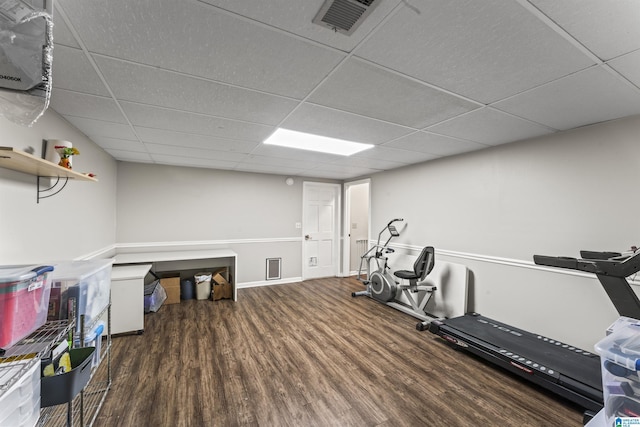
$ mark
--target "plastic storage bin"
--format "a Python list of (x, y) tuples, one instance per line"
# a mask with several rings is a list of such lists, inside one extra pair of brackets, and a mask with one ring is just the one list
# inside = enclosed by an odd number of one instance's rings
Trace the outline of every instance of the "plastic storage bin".
[(160, 280), (156, 280), (151, 283), (144, 286), (144, 313), (157, 312), (167, 298), (166, 292), (160, 284)]
[(605, 418), (607, 426), (620, 425), (640, 425), (640, 379), (639, 375), (640, 365), (640, 320), (633, 324), (629, 323), (616, 327), (614, 331), (596, 344), (595, 349), (601, 359)]
[(76, 331), (80, 332), (80, 316), (85, 315), (85, 326), (89, 326), (108, 305), (110, 298), (112, 259), (104, 260), (73, 261), (56, 264), (55, 269), (51, 275), (51, 300), (49, 315), (49, 320), (68, 319), (70, 303), (75, 306)]
[(0, 348), (6, 349), (33, 332), (45, 323), (47, 319), (47, 312), (50, 295), (50, 289), (49, 272), (53, 270), (53, 266), (25, 266), (17, 267), (0, 267)]
[(47, 407), (67, 403), (71, 401), (87, 384), (91, 375), (91, 362), (95, 351), (95, 347), (83, 347), (85, 348), (72, 349), (69, 351), (72, 370), (69, 372), (48, 377), (41, 377), (41, 407)]
[[(0, 364), (0, 426), (31, 427), (36, 425), (40, 414), (40, 365), (33, 360), (5, 363)], [(4, 386), (15, 381), (7, 390), (3, 392)], [(15, 380), (16, 375), (22, 375), (16, 382)], [(32, 364), (31, 368), (28, 364)]]

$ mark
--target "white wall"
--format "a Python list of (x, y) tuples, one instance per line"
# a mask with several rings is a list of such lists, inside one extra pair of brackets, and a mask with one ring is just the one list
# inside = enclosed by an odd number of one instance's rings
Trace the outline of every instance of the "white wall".
[(532, 268), (533, 254), (579, 256), (580, 249), (623, 251), (639, 241), (637, 214), (640, 210), (640, 199), (635, 192), (640, 161), (640, 117), (633, 117), (549, 136), (497, 147), (379, 174), (372, 177), (372, 238), (393, 217), (404, 217), (406, 225), (395, 244), (411, 246), (434, 245), (439, 258), (467, 265), (471, 271), (470, 309), (492, 318), (589, 349), (603, 336), (604, 329), (617, 318), (617, 313), (596, 279)]
[(33, 146), (36, 156), (41, 157), (42, 139), (62, 139), (71, 141), (81, 154), (73, 158), (73, 169), (80, 172), (91, 172), (97, 175), (99, 182), (75, 182), (71, 180), (59, 194), (36, 203), (37, 188), (35, 176), (0, 168), (0, 222), (2, 229), (0, 240), (0, 265), (44, 262), (48, 261), (81, 258), (113, 247), (115, 243), (116, 213), (115, 209), (116, 195), (116, 161), (52, 110), (48, 110), (32, 127), (19, 126), (0, 117), (1, 145), (23, 150)]
[[(467, 265), (471, 271), (470, 309), (519, 327), (540, 333), (589, 349), (618, 315), (595, 278), (533, 267), (532, 254), (577, 256), (580, 249), (621, 251), (638, 242), (636, 213), (640, 211), (640, 200), (634, 190), (640, 163), (640, 117), (633, 117), (378, 174), (372, 177), (372, 239), (391, 217), (405, 217), (405, 226), (395, 244), (406, 247), (435, 246), (438, 258)], [(108, 250), (118, 243), (127, 246), (162, 244), (226, 246), (239, 253), (238, 283), (263, 282), (266, 258), (283, 257), (282, 278), (301, 277), (301, 232), (294, 225), (302, 220), (302, 181), (288, 187), (281, 176), (115, 162), (112, 158), (50, 109), (32, 128), (20, 127), (0, 118), (1, 144), (22, 149), (33, 146), (39, 156), (42, 139), (68, 139), (82, 152), (74, 161), (74, 170), (96, 173), (100, 182), (70, 182), (61, 193), (36, 204), (36, 177), (0, 168), (0, 222), (3, 232), (0, 241), (0, 264), (35, 263), (43, 261), (78, 258)]]
[(282, 279), (301, 278), (301, 229), (296, 229), (295, 224), (302, 221), (302, 180), (297, 178), (292, 186), (285, 185), (285, 176), (143, 164), (120, 163), (118, 167), (118, 189), (117, 240), (125, 250), (127, 246), (153, 246), (162, 244), (177, 245), (182, 248), (201, 247), (229, 247), (238, 253), (237, 283), (242, 284), (265, 281), (266, 258), (282, 258)]

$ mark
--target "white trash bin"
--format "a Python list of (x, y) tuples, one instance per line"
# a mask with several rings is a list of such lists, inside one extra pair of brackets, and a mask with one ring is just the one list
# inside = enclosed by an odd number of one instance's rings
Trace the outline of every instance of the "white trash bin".
[(212, 272), (202, 272), (194, 275), (196, 286), (196, 300), (206, 300), (210, 298), (211, 294), (211, 288)]

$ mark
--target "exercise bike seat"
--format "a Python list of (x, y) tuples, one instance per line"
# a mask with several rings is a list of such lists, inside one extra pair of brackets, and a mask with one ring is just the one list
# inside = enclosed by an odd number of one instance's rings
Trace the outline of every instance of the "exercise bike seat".
[(413, 289), (416, 287), (418, 282), (423, 280), (433, 269), (435, 261), (435, 252), (433, 247), (429, 246), (423, 248), (420, 254), (414, 263), (413, 270), (399, 270), (394, 272), (394, 275), (399, 278), (409, 280), (410, 285)]

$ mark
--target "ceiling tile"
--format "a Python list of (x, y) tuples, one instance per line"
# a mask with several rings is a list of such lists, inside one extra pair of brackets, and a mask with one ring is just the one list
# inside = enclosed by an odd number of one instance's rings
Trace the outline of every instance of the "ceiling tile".
[(244, 164), (251, 164), (256, 165), (260, 164), (274, 167), (279, 166), (300, 169), (306, 169), (316, 167), (319, 163), (319, 162), (308, 157), (304, 160), (298, 160), (292, 163), (291, 159), (272, 157), (252, 154), (245, 157), (243, 161)]
[(137, 138), (130, 126), (118, 123), (108, 122), (93, 119), (71, 116), (64, 116), (66, 120), (67, 120), (78, 129), (91, 138), (99, 136), (110, 137), (110, 138), (130, 140), (137, 140)]
[(151, 157), (155, 163), (162, 164), (180, 166), (204, 168), (223, 169), (229, 170), (234, 168), (237, 163), (232, 161), (220, 160), (196, 157), (185, 157), (172, 155), (156, 154), (151, 154)]
[(346, 54), (323, 47), (235, 17), (204, 4), (195, 2), (167, 0), (110, 0), (106, 2), (88, 2), (84, 0), (61, 0), (61, 4), (76, 25), (76, 29), (89, 51), (198, 76), (301, 99), (308, 94)]
[(608, 65), (617, 71), (637, 86), (640, 87), (640, 49), (627, 55), (622, 56), (608, 62)]
[(322, 5), (322, 1), (296, 1), (294, 5), (288, 0), (256, 1), (252, 2), (232, 0), (200, 0), (221, 8), (284, 30), (315, 41), (346, 51), (351, 51), (401, 0), (391, 0), (379, 1), (372, 12), (350, 36), (335, 32), (328, 28), (312, 23), (313, 19)]
[(528, 0), (532, 3), (586, 47), (603, 60), (611, 59), (620, 55), (640, 48), (640, 3), (636, 0), (617, 0), (613, 1), (593, 0)]
[[(388, 160), (359, 157), (354, 156), (350, 156), (333, 163), (335, 165), (355, 167), (362, 168), (366, 168), (380, 170), (388, 170), (407, 165), (406, 163), (389, 161)], [(433, 156), (434, 158), (437, 156)]]
[(331, 163), (342, 158), (341, 156), (317, 152), (310, 152), (306, 150), (297, 149), (272, 145), (259, 144), (252, 152), (252, 154), (256, 155), (281, 158), (301, 161), (311, 159), (317, 162), (326, 163)]
[(259, 173), (266, 173), (282, 175), (298, 175), (306, 170), (305, 169), (293, 167), (274, 166), (270, 165), (263, 164), (247, 163), (238, 163), (233, 170), (240, 171)]
[(242, 153), (205, 149), (182, 147), (177, 147), (168, 145), (145, 143), (148, 152), (155, 158), (155, 155), (164, 155), (171, 156), (171, 155), (182, 158), (188, 157), (193, 158), (205, 159), (228, 162), (226, 161), (239, 162), (246, 158), (246, 154)]
[(142, 152), (146, 153), (147, 151), (143, 143), (138, 141), (127, 140), (110, 138), (101, 136), (94, 136), (90, 139), (101, 147), (106, 150), (112, 150), (127, 151)]
[(416, 163), (433, 159), (433, 155), (429, 153), (418, 152), (399, 149), (386, 147), (387, 146), (376, 146), (372, 148), (353, 155), (354, 158), (365, 158), (383, 160), (407, 164)]
[(58, 46), (62, 46), (62, 45), (71, 47), (80, 48), (80, 46), (73, 36), (69, 29), (57, 10), (57, 2), (54, 6), (53, 20), (54, 24), (53, 29), (54, 55), (55, 58), (55, 50)]
[(274, 132), (275, 128), (271, 126), (214, 117), (201, 114), (191, 113), (127, 102), (121, 102), (121, 105), (132, 124), (144, 127), (170, 130), (187, 133), (208, 135), (226, 138), (261, 142)]
[(124, 150), (106, 149), (105, 151), (117, 160), (131, 162), (151, 163), (153, 162), (149, 154), (147, 153), (128, 151)]
[(483, 108), (430, 127), (428, 130), (444, 135), (468, 140), (487, 145), (497, 145), (552, 133), (552, 129), (509, 115), (491, 108)]
[(171, 108), (233, 119), (237, 119), (266, 124), (277, 124), (297, 105), (297, 101), (216, 83), (175, 73), (97, 56), (96, 61), (117, 99)]
[(88, 118), (99, 119), (99, 120), (124, 124), (127, 123), (125, 118), (119, 109), (115, 101), (111, 98), (90, 95), (59, 89), (53, 89), (51, 97), (51, 107), (60, 114)]
[(281, 127), (288, 129), (357, 142), (377, 144), (411, 133), (411, 129), (387, 123), (361, 116), (316, 105), (306, 103), (301, 106), (282, 123)]
[(237, 153), (249, 153), (259, 144), (252, 141), (244, 141), (220, 138), (202, 135), (196, 135), (179, 132), (174, 132), (157, 129), (138, 127), (134, 127), (139, 138), (144, 142), (169, 146), (175, 146), (178, 151), (184, 148), (198, 148), (210, 150), (224, 150)]
[(63, 46), (55, 46), (53, 53), (53, 67), (52, 74), (54, 87), (60, 89), (66, 89), (78, 92), (103, 96), (110, 97), (109, 92), (82, 50)]
[(490, 103), (590, 66), (594, 63), (562, 37), (515, 1), (493, 0), (451, 0), (442, 2), (427, 2), (416, 5), (420, 13), (408, 8), (401, 9), (355, 51), (356, 55), (456, 93), (484, 103)]
[(350, 59), (344, 63), (309, 97), (307, 101), (411, 127), (418, 128), (441, 121), (479, 107), (478, 105), (430, 87), (395, 73), (382, 69), (378, 66), (355, 59)]
[(496, 108), (521, 116), (556, 129), (564, 130), (593, 123), (632, 115), (640, 113), (640, 93), (636, 90), (630, 90), (629, 84), (601, 67), (597, 66), (495, 104)]
[(420, 131), (384, 144), (383, 147), (395, 148), (432, 154), (436, 158), (442, 156), (452, 155), (486, 148), (486, 146), (478, 143), (458, 139), (422, 131)]

